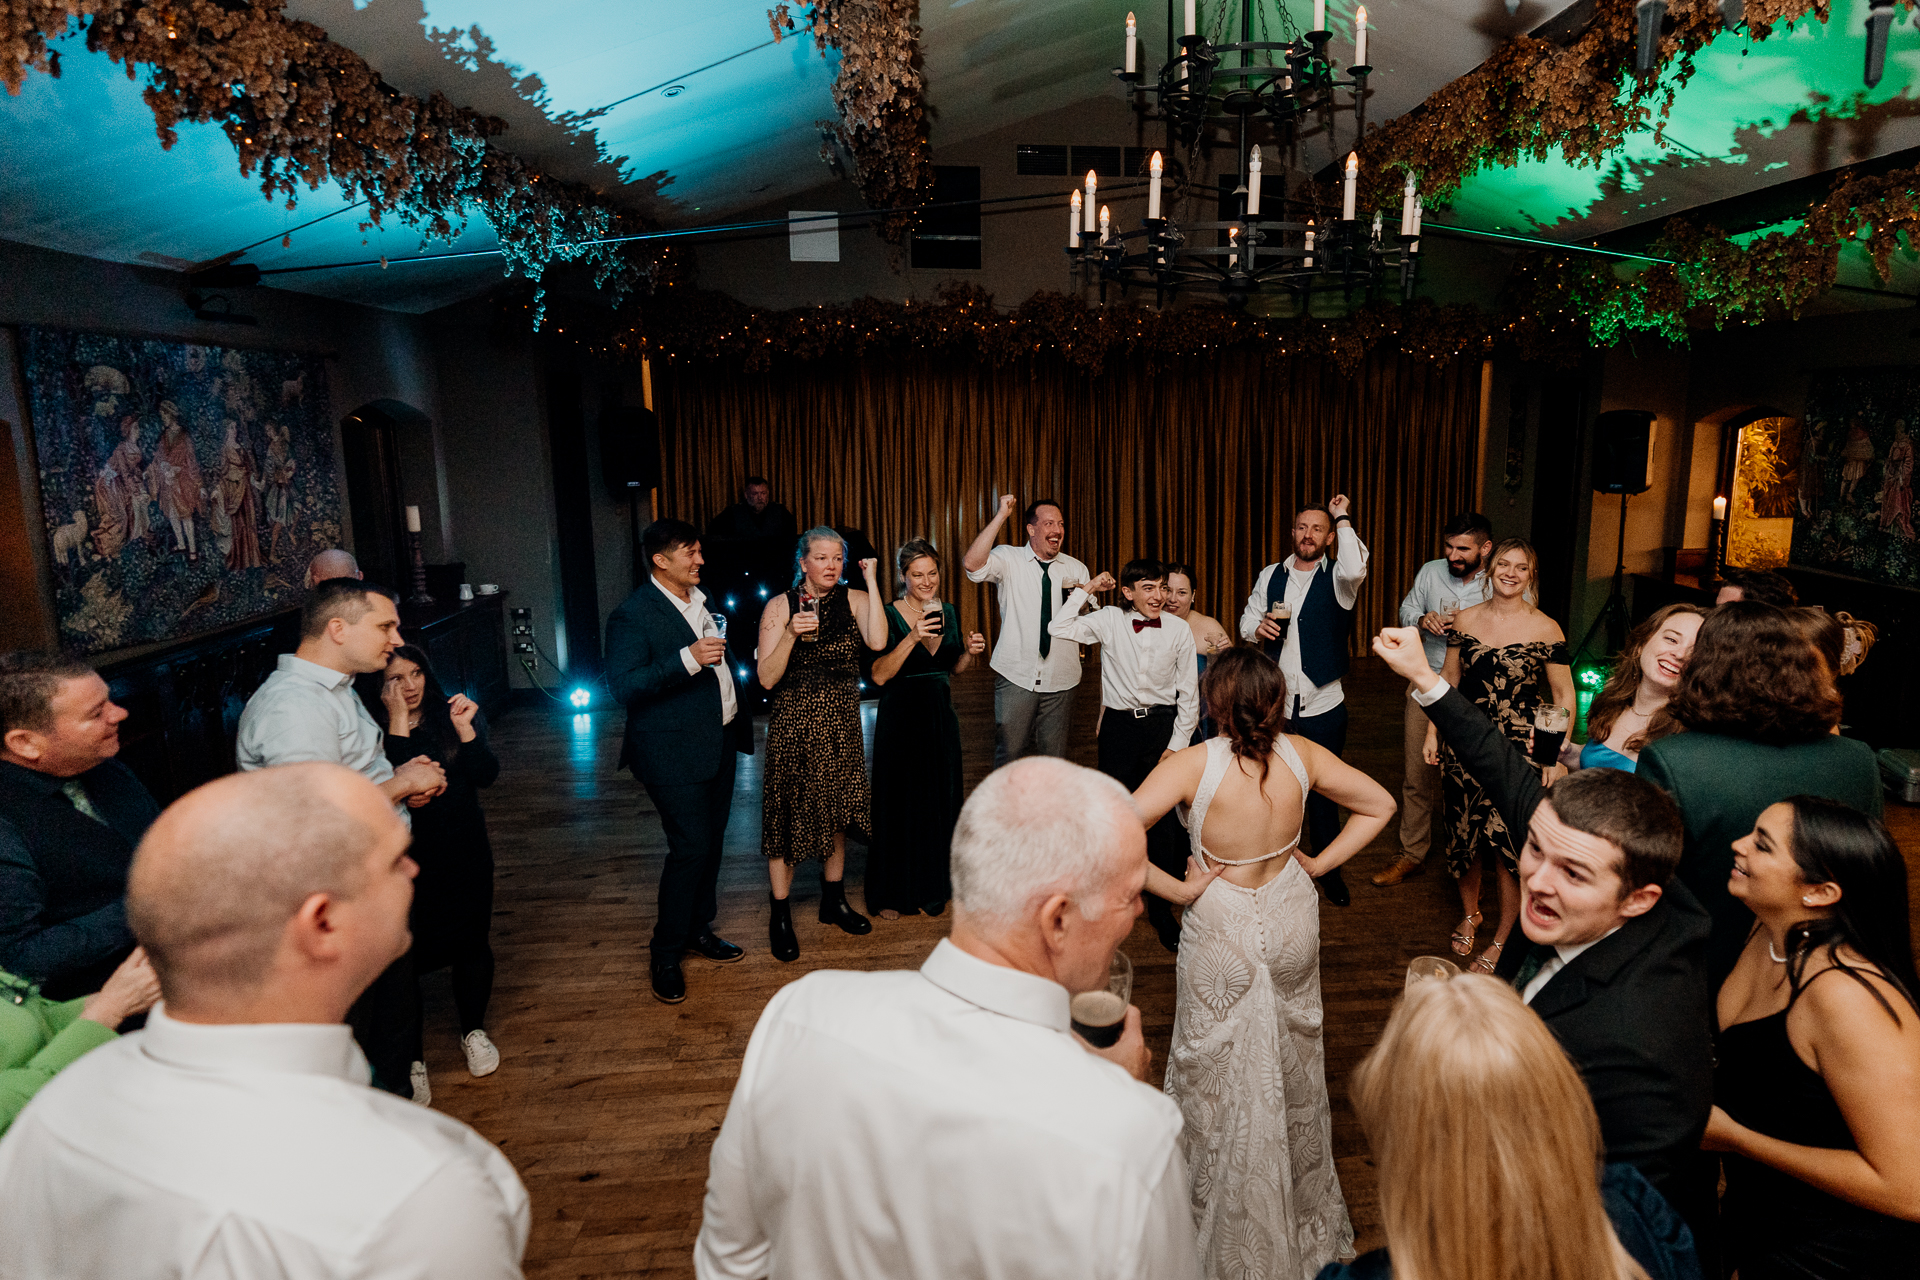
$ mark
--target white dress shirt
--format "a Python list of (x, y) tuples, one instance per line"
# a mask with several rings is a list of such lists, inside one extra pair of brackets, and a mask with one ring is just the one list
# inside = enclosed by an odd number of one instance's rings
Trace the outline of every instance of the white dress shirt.
[[(683, 616), (696, 635), (703, 638), (720, 634), (711, 614), (704, 607), (707, 598), (699, 588), (690, 588), (688, 599), (684, 601), (654, 576), (651, 580), (677, 612)], [(737, 696), (729, 663), (723, 655), (723, 660), (712, 667), (720, 686), (723, 726), (732, 723), (737, 713)], [(693, 655), (689, 645), (679, 651), (680, 658), (689, 675), (698, 675), (702, 665)]]
[(1080, 611), (1090, 598), (1082, 586), (1067, 596), (1062, 613), (1049, 626), (1055, 637), (1084, 644), (1101, 644), (1102, 701), (1105, 707), (1122, 711), (1171, 705), (1177, 712), (1169, 749), (1177, 751), (1189, 745), (1199, 718), (1197, 649), (1191, 628), (1173, 615), (1162, 613), (1159, 626), (1133, 627), (1133, 621), (1145, 619), (1138, 611), (1108, 605), (1082, 617)]
[(1187, 1174), (1176, 1143), (1183, 1122), (1174, 1102), (1082, 1048), (1069, 1033), (1069, 993), (1055, 982), (977, 959), (943, 939), (918, 972), (817, 971), (784, 988), (770, 1001), (753, 1034), (721, 1133), (715, 1143), (695, 1262), (698, 1280), (940, 1280), (964, 1276), (1011, 1280), (1199, 1280)]
[(1534, 977), (1530, 979), (1523, 992), (1523, 1002), (1530, 1005), (1539, 992), (1549, 983), (1554, 976), (1580, 955), (1618, 930), (1621, 926), (1617, 926), (1600, 937), (1583, 943), (1560, 946), (1554, 948), (1556, 954), (1544, 961)]
[[(1301, 670), (1299, 616), (1316, 574), (1327, 557), (1324, 553), (1320, 560), (1302, 566), (1293, 555), (1280, 563), (1262, 568), (1244, 608), (1240, 624), (1241, 639), (1251, 642), (1267, 610), (1268, 589), (1274, 572), (1284, 568), (1289, 575), (1283, 598), (1291, 610), (1293, 620), (1278, 658), (1287, 687), (1290, 715), (1304, 717), (1326, 713), (1342, 703), (1345, 695), (1339, 679), (1320, 687), (1311, 683)], [(1353, 610), (1371, 555), (1350, 525), (1339, 532), (1332, 555), (1332, 576), (1335, 599), (1343, 609)]]
[[(1482, 603), (1489, 598), (1491, 591), (1490, 568), (1484, 561), (1475, 573), (1465, 578), (1455, 577), (1446, 558), (1441, 558), (1424, 563), (1400, 606), (1398, 616), (1401, 627), (1417, 627), (1422, 616), (1439, 610), (1446, 600), (1454, 600), (1463, 608)], [(1430, 667), (1437, 672), (1443, 669), (1447, 645), (1444, 638), (1422, 630), (1421, 637)]]
[[(1076, 688), (1080, 678), (1080, 655), (1076, 645), (1053, 643), (1044, 662), (1039, 652), (1042, 575), (1039, 560), (1029, 544), (993, 546), (982, 569), (967, 572), (968, 581), (995, 583), (1001, 614), (1001, 629), (989, 664), (992, 670), (1015, 686), (1030, 692), (1051, 693)], [(1053, 617), (1058, 617), (1067, 592), (1092, 578), (1085, 565), (1062, 552), (1048, 562)]]
[(528, 1196), (500, 1151), (453, 1118), (368, 1087), (369, 1070), (347, 1027), (335, 1024), (195, 1025), (172, 1020), (157, 1006), (144, 1029), (101, 1047), (59, 1073), (20, 1115), (0, 1146), (0, 1277), (40, 1280), (339, 1280), (374, 1276), (410, 1280), (509, 1280), (519, 1276), (530, 1223)]
[[(383, 750), (383, 733), (353, 688), (353, 677), (288, 653), (278, 657), (277, 667), (248, 700), (239, 721), (236, 745), (237, 767), (244, 772), (279, 765), (320, 761), (341, 764), (381, 786), (396, 773)], [(410, 811), (401, 802), (394, 807), (410, 828)]]

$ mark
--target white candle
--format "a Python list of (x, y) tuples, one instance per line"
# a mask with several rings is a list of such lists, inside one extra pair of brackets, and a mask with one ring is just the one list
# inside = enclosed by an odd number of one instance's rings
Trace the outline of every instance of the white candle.
[(1313, 250), (1315, 246), (1316, 236), (1313, 228), (1315, 224), (1310, 219), (1305, 236), (1305, 248), (1307, 252), (1304, 261), (1304, 266), (1310, 268), (1314, 265)]
[(1423, 201), (1416, 195), (1413, 207), (1412, 233), (1416, 238), (1420, 236), (1423, 213)]
[(1097, 206), (1097, 176), (1095, 171), (1091, 169), (1087, 172), (1084, 185), (1085, 194), (1084, 201), (1085, 230), (1092, 233), (1096, 228)]
[(1326, 30), (1326, 24), (1325, 15), (1326, 11), (1325, 0), (1314, 0), (1313, 17), (1313, 25), (1312, 30), (1317, 32)]
[(409, 505), (405, 509), (407, 528), (410, 533), (420, 533), (422, 528), (419, 506)]
[(1080, 231), (1083, 224), (1082, 213), (1082, 194), (1077, 190), (1072, 193), (1070, 204), (1070, 219), (1068, 248), (1078, 248)]
[(1161, 206), (1163, 163), (1161, 153), (1155, 150), (1150, 159), (1150, 181), (1147, 216), (1151, 221), (1161, 218)]
[(1104, 244), (1109, 237), (1110, 221), (1110, 214), (1108, 206), (1101, 206), (1098, 215), (1098, 222), (1100, 241)]
[(1357, 171), (1357, 153), (1350, 153), (1346, 166), (1343, 194), (1343, 219), (1349, 221), (1355, 219)]
[(1125, 73), (1134, 74), (1137, 70), (1137, 31), (1135, 15), (1130, 12), (1127, 17), (1126, 24), (1124, 67)]
[(1256, 145), (1252, 148), (1249, 160), (1247, 214), (1248, 218), (1257, 218), (1260, 212), (1261, 204), (1262, 160), (1260, 147)]
[(1184, 11), (1184, 33), (1189, 36), (1196, 34), (1196, 0), (1185, 0)]
[(1727, 499), (1723, 496), (1716, 496), (1712, 501), (1712, 518), (1717, 521), (1725, 520), (1727, 508)]
[(1355, 19), (1355, 43), (1354, 66), (1367, 66), (1367, 15), (1365, 6), (1357, 8)]
[(1382, 229), (1383, 217), (1381, 212), (1376, 210), (1372, 225), (1371, 242), (1377, 245), (1380, 241)]
[[(1229, 228), (1229, 247), (1233, 248), (1237, 247), (1237, 242), (1238, 228)], [(1228, 263), (1229, 267), (1237, 266), (1239, 258), (1237, 252), (1229, 255)]]
[(1407, 176), (1404, 189), (1400, 229), (1400, 236), (1412, 235), (1413, 209), (1416, 193), (1416, 182), (1414, 174), (1410, 171)]

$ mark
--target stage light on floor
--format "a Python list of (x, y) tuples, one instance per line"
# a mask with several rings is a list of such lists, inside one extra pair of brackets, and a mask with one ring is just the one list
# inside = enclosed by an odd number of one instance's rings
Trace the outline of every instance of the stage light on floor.
[(766, 586), (763, 585), (758, 588), (758, 594), (761, 599), (765, 599), (768, 598), (768, 590)]
[(1585, 690), (1596, 691), (1604, 685), (1608, 674), (1607, 666), (1598, 664), (1582, 664), (1575, 672), (1575, 682)]
[(569, 702), (575, 709), (583, 709), (589, 707), (592, 701), (590, 690), (584, 687), (577, 687), (569, 694)]
[(591, 714), (575, 714), (572, 719), (572, 729), (575, 734), (588, 734), (592, 732), (592, 719)]
[(728, 595), (725, 599), (725, 607), (730, 611), (737, 609), (738, 605), (736, 596)]

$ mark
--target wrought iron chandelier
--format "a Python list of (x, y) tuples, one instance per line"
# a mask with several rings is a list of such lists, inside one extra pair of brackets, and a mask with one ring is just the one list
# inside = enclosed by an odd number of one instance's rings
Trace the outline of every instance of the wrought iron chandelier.
[[(1196, 0), (1184, 0), (1184, 33), (1175, 40), (1175, 0), (1167, 0), (1168, 57), (1154, 81), (1144, 80), (1135, 16), (1127, 15), (1124, 64), (1115, 70), (1141, 119), (1164, 124), (1166, 152), (1193, 153), (1206, 130), (1224, 125), (1234, 130), (1239, 182), (1226, 220), (1181, 222), (1163, 215), (1163, 155), (1157, 150), (1150, 159), (1147, 215), (1137, 230), (1115, 229), (1108, 207), (1099, 206), (1097, 174), (1088, 172), (1083, 191), (1072, 194), (1068, 255), (1073, 267), (1105, 297), (1109, 282), (1127, 291), (1152, 288), (1161, 306), (1184, 290), (1211, 288), (1237, 308), (1258, 292), (1292, 294), (1303, 311), (1315, 293), (1372, 294), (1396, 271), (1402, 296), (1410, 299), (1417, 281), (1421, 209), (1413, 175), (1406, 182), (1398, 236), (1386, 239), (1378, 212), (1367, 229), (1356, 216), (1357, 156), (1347, 155), (1339, 219), (1291, 192), (1288, 177), (1303, 125), (1319, 119), (1332, 140), (1336, 116), (1351, 112), (1356, 142), (1364, 129), (1368, 33), (1365, 8), (1356, 11), (1353, 60), (1344, 77), (1329, 55), (1324, 0), (1314, 0), (1314, 29), (1300, 35), (1282, 7), (1276, 10), (1285, 40), (1255, 40), (1255, 21), (1268, 22), (1257, 0), (1227, 0), (1222, 26), (1237, 3), (1240, 40), (1216, 44), (1197, 27)], [(1260, 132), (1274, 148), (1275, 168), (1265, 166)]]

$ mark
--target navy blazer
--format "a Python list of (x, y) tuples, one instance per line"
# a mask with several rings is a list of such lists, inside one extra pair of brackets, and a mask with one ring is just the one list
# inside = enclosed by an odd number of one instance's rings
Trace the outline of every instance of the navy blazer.
[(689, 675), (679, 652), (700, 637), (650, 579), (630, 594), (609, 616), (605, 637), (605, 672), (611, 693), (628, 711), (621, 757), (617, 767), (629, 767), (642, 782), (654, 785), (687, 785), (709, 781), (719, 773), (728, 751), (753, 754), (752, 725), (743, 694), (738, 697), (739, 712), (730, 725), (722, 726), (722, 700), (718, 680), (707, 667)]

